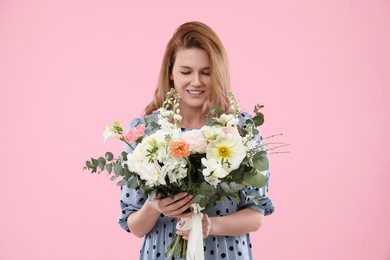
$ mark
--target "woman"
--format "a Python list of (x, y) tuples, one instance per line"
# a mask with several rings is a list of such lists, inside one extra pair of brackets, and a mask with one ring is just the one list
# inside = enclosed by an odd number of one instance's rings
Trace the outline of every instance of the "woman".
[[(130, 124), (129, 129), (144, 123), (148, 129), (149, 122), (158, 120), (156, 110), (160, 108), (170, 88), (174, 88), (180, 95), (180, 113), (182, 117), (181, 126), (183, 131), (204, 126), (207, 120), (208, 111), (212, 108), (220, 108), (227, 112), (230, 108), (228, 93), (230, 86), (227, 55), (221, 41), (211, 28), (201, 22), (189, 22), (180, 26), (176, 31), (167, 46), (153, 100), (145, 109), (145, 116), (133, 120)], [(267, 184), (261, 189), (246, 189), (241, 191), (241, 202), (237, 204), (233, 198), (227, 198), (226, 203), (218, 203), (213, 210), (204, 214), (203, 221), (204, 251), (205, 259), (252, 259), (251, 245), (249, 233), (256, 231), (260, 228), (264, 216), (272, 213), (274, 209), (273, 203), (267, 196), (269, 171), (266, 176)], [(147, 200), (146, 196), (124, 186), (121, 192), (121, 214), (118, 221), (121, 227), (139, 237), (145, 237), (140, 254), (140, 259), (164, 259), (165, 250), (176, 233), (188, 239), (188, 231), (176, 231), (176, 219), (192, 215), (187, 210), (193, 202), (192, 196), (181, 192), (173, 197), (162, 198), (158, 196), (154, 201)], [(248, 194), (264, 196), (259, 206), (254, 203), (247, 195)], [(243, 125), (250, 117), (248, 113), (243, 113), (240, 120)], [(127, 151), (131, 152), (130, 148), (126, 147)]]

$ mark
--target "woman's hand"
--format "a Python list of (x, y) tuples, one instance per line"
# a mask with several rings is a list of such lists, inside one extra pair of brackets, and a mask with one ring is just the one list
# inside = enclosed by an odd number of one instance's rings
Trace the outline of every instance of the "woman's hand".
[[(207, 238), (210, 234), (211, 230), (211, 221), (207, 214), (203, 214), (202, 222), (202, 226), (203, 238)], [(190, 230), (186, 231), (183, 231), (177, 230), (177, 234), (183, 237), (183, 239), (188, 240), (189, 238), (189, 236)]]
[(155, 199), (152, 203), (157, 210), (166, 216), (171, 217), (188, 217), (194, 214), (191, 212), (187, 212), (185, 213), (186, 210), (190, 208), (190, 206), (193, 202), (192, 196), (185, 192), (184, 192), (176, 194), (172, 197), (161, 198), (161, 194), (157, 194), (156, 198)]

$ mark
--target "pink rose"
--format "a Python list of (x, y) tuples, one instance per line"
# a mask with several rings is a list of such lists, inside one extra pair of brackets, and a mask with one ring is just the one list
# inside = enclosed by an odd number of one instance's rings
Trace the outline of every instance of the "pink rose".
[(224, 127), (220, 130), (222, 130), (222, 134), (223, 132), (224, 134), (233, 136), (240, 137), (240, 135), (237, 128), (235, 127)]
[(132, 128), (129, 132), (125, 137), (126, 141), (131, 142), (135, 141), (139, 138), (143, 136), (145, 131), (145, 126), (142, 124)]
[(201, 130), (196, 129), (194, 130), (186, 131), (181, 134), (181, 140), (189, 144), (189, 150), (192, 152), (201, 153), (205, 153), (206, 151), (207, 146), (207, 142), (201, 131)]

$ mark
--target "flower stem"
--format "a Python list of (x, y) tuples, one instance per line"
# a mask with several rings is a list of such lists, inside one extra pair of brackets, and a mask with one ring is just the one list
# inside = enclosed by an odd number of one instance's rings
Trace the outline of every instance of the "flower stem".
[(191, 163), (188, 157), (184, 157), (188, 164), (188, 168), (187, 172), (188, 178), (188, 183), (190, 187), (192, 183), (191, 174), (192, 168)]

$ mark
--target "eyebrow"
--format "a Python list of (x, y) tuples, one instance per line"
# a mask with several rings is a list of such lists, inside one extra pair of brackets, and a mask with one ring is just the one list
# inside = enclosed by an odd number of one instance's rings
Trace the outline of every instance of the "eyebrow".
[[(192, 69), (192, 67), (186, 66), (179, 66), (179, 67), (187, 69)], [(210, 67), (203, 67), (205, 68), (201, 68), (200, 70), (210, 69)]]

